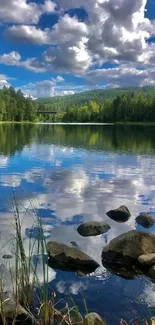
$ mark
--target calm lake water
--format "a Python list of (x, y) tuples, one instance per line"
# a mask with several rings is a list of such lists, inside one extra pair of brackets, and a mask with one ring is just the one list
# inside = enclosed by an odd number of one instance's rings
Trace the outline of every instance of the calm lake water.
[[(0, 258), (0, 263), (5, 264), (2, 255), (11, 253), (13, 249), (12, 245), (9, 241), (11, 235), (16, 232), (12, 225), (13, 219), (13, 193), (14, 191), (23, 219), (22, 226), (25, 248), (29, 252), (29, 237), (36, 238), (38, 233), (38, 228), (34, 226), (35, 212), (41, 217), (45, 236), (47, 240), (53, 240), (68, 244), (72, 241), (77, 241), (83, 251), (87, 253), (101, 264), (101, 252), (103, 247), (113, 238), (132, 229), (143, 229), (135, 224), (135, 217), (141, 212), (149, 212), (155, 217), (155, 126), (107, 126), (97, 125), (85, 126), (57, 125), (9, 125), (1, 124), (0, 129), (0, 238), (1, 243)], [(126, 320), (146, 319), (155, 314), (152, 308), (155, 304), (155, 285), (144, 278), (129, 281), (109, 273), (101, 266), (95, 273), (85, 277), (79, 277), (73, 273), (49, 269), (49, 280), (51, 288), (57, 293), (57, 300), (66, 298), (61, 302), (62, 306), (71, 294), (76, 304), (84, 311), (84, 305), (81, 294), (85, 297), (89, 311), (95, 311), (101, 314), (109, 325), (119, 325), (121, 317)], [(78, 225), (83, 221), (103, 220), (111, 226), (111, 230), (107, 234), (95, 237), (83, 238), (77, 232)], [(128, 222), (119, 224), (111, 220), (106, 216), (106, 212), (123, 204), (127, 205), (132, 215)], [(41, 267), (37, 267), (38, 276), (41, 280), (43, 276)], [(10, 282), (8, 274), (7, 285), (7, 290), (10, 290)], [(3, 265), (7, 274), (7, 265)], [(155, 233), (155, 226), (150, 230)]]

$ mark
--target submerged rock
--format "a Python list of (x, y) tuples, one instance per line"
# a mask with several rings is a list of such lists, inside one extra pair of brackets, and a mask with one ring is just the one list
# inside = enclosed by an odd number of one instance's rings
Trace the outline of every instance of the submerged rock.
[(49, 258), (49, 266), (63, 270), (77, 271), (81, 271), (85, 274), (88, 274), (94, 272), (99, 266), (100, 265), (89, 256), (85, 253), (76, 248), (70, 247), (64, 244), (63, 244), (56, 242), (52, 242), (52, 241), (47, 243), (47, 250)]
[(139, 214), (141, 215), (137, 216), (136, 221), (138, 224), (146, 228), (148, 228), (152, 227), (155, 222), (154, 218), (150, 215), (147, 213), (142, 213), (144, 214)]
[(126, 206), (120, 206), (120, 207), (114, 210), (111, 210), (106, 213), (108, 217), (109, 217), (115, 221), (118, 222), (125, 222), (129, 219), (131, 215), (130, 212)]
[(121, 273), (123, 270), (124, 278), (127, 271), (127, 277), (134, 278), (140, 274), (147, 273), (148, 267), (147, 265), (142, 265), (139, 261), (140, 256), (155, 253), (155, 235), (150, 233), (142, 232), (135, 230), (133, 230), (119, 236), (112, 240), (107, 246), (103, 248), (102, 255), (102, 262), (104, 266), (114, 273), (122, 276)]
[(96, 313), (91, 312), (93, 313), (88, 313), (85, 317), (83, 323), (83, 325), (106, 325), (106, 322)]
[(80, 245), (75, 241), (73, 241), (69, 242), (73, 245), (71, 246), (79, 249), (81, 249)]
[(95, 221), (90, 222), (84, 223), (79, 226), (77, 230), (80, 235), (85, 237), (101, 235), (102, 234), (108, 232), (108, 231), (110, 228), (111, 227), (107, 224), (103, 222)]

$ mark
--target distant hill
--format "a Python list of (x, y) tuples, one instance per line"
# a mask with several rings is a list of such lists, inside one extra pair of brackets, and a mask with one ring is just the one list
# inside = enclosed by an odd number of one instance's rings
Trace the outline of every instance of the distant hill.
[(144, 87), (142, 88), (125, 88), (105, 89), (101, 89), (88, 91), (77, 93), (73, 95), (60, 96), (44, 98), (37, 99), (37, 103), (41, 105), (43, 104), (45, 109), (50, 109), (55, 110), (59, 112), (65, 111), (66, 108), (69, 107), (76, 105), (77, 106), (87, 105), (90, 100), (94, 101), (101, 105), (104, 101), (106, 99), (113, 99), (120, 95), (120, 96), (125, 93), (131, 93), (136, 94), (134, 93), (140, 92), (144, 93), (147, 95), (154, 93), (155, 95), (155, 87)]

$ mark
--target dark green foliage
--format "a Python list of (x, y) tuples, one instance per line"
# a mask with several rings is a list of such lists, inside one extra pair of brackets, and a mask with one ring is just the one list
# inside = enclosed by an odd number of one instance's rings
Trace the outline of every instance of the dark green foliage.
[[(155, 122), (155, 88), (151, 87), (123, 89), (97, 90), (84, 92), (70, 96), (47, 98), (34, 101), (30, 98), (25, 98), (20, 90), (16, 91), (11, 87), (9, 88), (5, 87), (0, 90), (0, 121), (27, 121), (60, 122), (60, 121), (67, 122), (102, 122), (106, 123), (111, 122), (115, 123), (116, 122)], [(56, 111), (57, 115), (49, 114), (38, 114), (38, 111)]]
[(95, 90), (78, 93), (73, 95), (65, 96), (59, 96), (51, 98), (42, 98), (37, 100), (38, 103), (44, 105), (48, 111), (48, 109), (50, 109), (55, 110), (59, 112), (61, 112), (65, 111), (67, 107), (72, 106), (74, 105), (79, 106), (87, 105), (91, 100), (95, 101), (99, 104), (102, 104), (105, 99), (118, 97), (117, 96), (118, 92), (120, 95), (127, 92), (129, 90), (125, 89), (116, 89), (102, 90), (98, 89), (100, 90)]
[(150, 122), (155, 121), (155, 87), (144, 87), (142, 88), (117, 89), (101, 90), (96, 90), (84, 92), (69, 96), (58, 97), (38, 99), (37, 101), (39, 105), (40, 110), (53, 110), (59, 113), (54, 117), (50, 115), (49, 116), (45, 115), (41, 117), (43, 120), (51, 122), (53, 121), (76, 122), (123, 122)]
[(63, 112), (66, 111), (66, 108), (74, 105), (78, 106), (82, 106), (87, 105), (90, 101), (94, 101), (98, 103), (101, 106), (105, 100), (109, 99), (113, 99), (124, 94), (126, 94), (130, 93), (131, 96), (138, 92), (141, 92), (149, 95), (154, 93), (155, 95), (155, 88), (153, 87), (145, 87), (141, 88), (127, 88), (105, 89), (101, 89), (83, 92), (72, 95), (66, 96), (60, 96), (44, 98), (37, 99), (37, 102), (41, 105), (47, 108), (45, 109), (47, 110), (51, 110), (49, 109), (55, 110), (59, 112)]
[(4, 88), (0, 90), (0, 121), (33, 121), (36, 119), (37, 103), (30, 98), (25, 98), (21, 91), (19, 90), (16, 92), (13, 87), (6, 88), (8, 87), (4, 87)]
[(111, 122), (113, 123), (120, 122), (124, 123), (129, 122), (155, 122), (155, 91), (150, 92), (150, 93), (139, 91), (133, 93), (129, 92), (119, 95), (115, 98), (107, 99), (103, 100), (102, 104), (96, 101), (89, 101), (87, 105), (80, 106), (76, 105), (71, 106), (67, 108), (64, 114), (63, 120), (67, 122), (100, 122), (107, 123)]

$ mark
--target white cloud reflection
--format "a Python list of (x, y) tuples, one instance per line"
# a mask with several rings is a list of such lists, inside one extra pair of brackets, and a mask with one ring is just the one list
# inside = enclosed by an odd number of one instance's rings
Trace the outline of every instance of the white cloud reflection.
[[(55, 146), (32, 145), (30, 148), (23, 149), (23, 156), (25, 160), (36, 160), (36, 166), (18, 174), (1, 174), (0, 179), (1, 187), (12, 186), (18, 187), (21, 192), (23, 179), (30, 185), (38, 183), (43, 187), (44, 191), (37, 193), (34, 186), (33, 192), (28, 193), (28, 198), (22, 197), (17, 190), (22, 218), (26, 207), (29, 208), (31, 216), (28, 214), (24, 217), (22, 227), (22, 234), (24, 238), (24, 244), (28, 255), (29, 243), (28, 232), (34, 233), (34, 224), (35, 214), (32, 213), (34, 207), (38, 214), (42, 210), (41, 215), (43, 226), (44, 234), (47, 240), (54, 240), (69, 244), (73, 240), (78, 242), (82, 250), (84, 251), (101, 264), (101, 251), (104, 245), (113, 238), (136, 227), (135, 222), (135, 218), (139, 212), (146, 211), (155, 212), (155, 189), (154, 158), (150, 156), (136, 155), (115, 154), (103, 152), (97, 153)], [(81, 237), (77, 232), (77, 227), (80, 221), (103, 220), (111, 225), (111, 229), (107, 234), (95, 237), (85, 238)], [(4, 245), (15, 231), (12, 226), (13, 216), (12, 210), (8, 213), (4, 212), (1, 216), (1, 228), (3, 231), (1, 234), (1, 241), (3, 248), (0, 252), (0, 262), (4, 264), (3, 255), (12, 253), (12, 245)], [(133, 216), (124, 224), (118, 224), (107, 217), (106, 212), (111, 209), (116, 208), (122, 204), (127, 205)], [(67, 289), (73, 294), (78, 294), (80, 288), (84, 289), (82, 280), (68, 285)], [(99, 273), (93, 275), (98, 280), (104, 280), (109, 277), (104, 268), (101, 268)], [(66, 288), (66, 283), (59, 281), (57, 284), (57, 290), (61, 293), (65, 292)], [(49, 280), (56, 279), (56, 272), (50, 269)], [(42, 282), (42, 271), (39, 265), (37, 271)], [(51, 211), (51, 215), (47, 215), (47, 211)], [(154, 297), (152, 290), (150, 295)], [(10, 263), (14, 262), (13, 258)]]
[(0, 155), (0, 169), (2, 167), (6, 167), (8, 164), (8, 157), (4, 156), (5, 155)]

